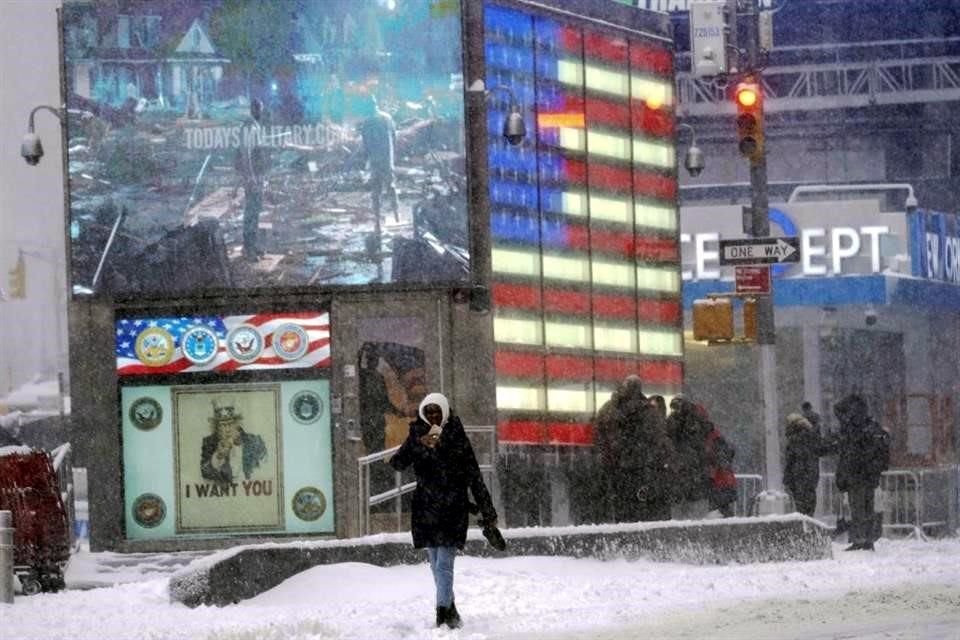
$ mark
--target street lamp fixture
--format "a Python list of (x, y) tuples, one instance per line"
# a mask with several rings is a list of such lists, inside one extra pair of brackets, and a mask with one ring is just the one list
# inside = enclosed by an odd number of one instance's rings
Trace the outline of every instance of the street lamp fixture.
[(35, 132), (35, 126), (34, 119), (37, 112), (41, 110), (46, 110), (53, 114), (60, 122), (62, 127), (65, 123), (67, 113), (80, 115), (86, 119), (94, 115), (88, 111), (73, 109), (68, 109), (65, 107), (57, 108), (46, 105), (39, 105), (32, 109), (29, 115), (28, 124), (28, 131), (23, 138), (21, 146), (21, 155), (28, 165), (35, 166), (39, 163), (44, 154), (42, 143), (40, 138)]
[(684, 165), (690, 176), (696, 178), (701, 174), (705, 167), (705, 157), (703, 152), (696, 144), (695, 132), (692, 126), (688, 124), (682, 123), (678, 125), (678, 129), (689, 129), (691, 137), (691, 142), (684, 156)]

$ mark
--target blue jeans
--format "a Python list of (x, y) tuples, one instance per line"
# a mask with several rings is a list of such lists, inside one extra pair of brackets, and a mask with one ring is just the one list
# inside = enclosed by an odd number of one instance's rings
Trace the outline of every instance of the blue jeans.
[(454, 562), (456, 555), (456, 547), (441, 546), (439, 547), (427, 547), (427, 553), (436, 588), (436, 607), (449, 607), (453, 601)]

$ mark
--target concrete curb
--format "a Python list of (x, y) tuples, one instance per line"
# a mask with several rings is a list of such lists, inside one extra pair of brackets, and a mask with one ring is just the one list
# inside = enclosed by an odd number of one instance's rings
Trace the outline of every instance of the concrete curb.
[[(480, 557), (547, 556), (591, 557), (605, 560), (620, 558), (696, 564), (721, 564), (818, 560), (832, 558), (830, 531), (823, 523), (801, 515), (680, 522), (669, 522), (503, 530), (508, 546), (506, 551), (498, 552), (488, 545), (478, 530), (471, 530), (463, 554)], [(253, 597), (278, 585), (291, 576), (317, 565), (356, 562), (385, 566), (425, 563), (424, 551), (412, 548), (408, 533), (381, 535), (355, 539), (274, 543), (233, 548), (196, 561), (172, 576), (168, 587), (171, 599), (193, 607), (203, 605), (225, 606)]]

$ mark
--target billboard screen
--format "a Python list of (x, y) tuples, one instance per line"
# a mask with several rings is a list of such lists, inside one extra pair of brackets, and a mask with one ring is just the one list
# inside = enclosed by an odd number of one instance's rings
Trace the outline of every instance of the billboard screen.
[(129, 539), (164, 538), (195, 534), (286, 533), (317, 533), (334, 531), (332, 457), (329, 408), (329, 383), (323, 379), (279, 382), (165, 386), (155, 385), (122, 387), (121, 395), (126, 533)]
[(444, 283), (466, 281), (469, 269), (460, 8), (456, 0), (127, 0), (96, 2), (66, 0), (63, 27), (69, 172), (71, 267), (74, 294), (128, 296), (232, 290), (346, 286), (408, 282)]

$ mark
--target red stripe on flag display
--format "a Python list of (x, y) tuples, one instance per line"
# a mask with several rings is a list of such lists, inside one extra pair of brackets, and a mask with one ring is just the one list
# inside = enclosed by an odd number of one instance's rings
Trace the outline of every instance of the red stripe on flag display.
[(495, 367), (498, 375), (509, 377), (524, 378), (534, 378), (542, 381), (544, 369), (543, 357), (537, 354), (502, 351), (497, 351), (495, 355)]
[(544, 426), (541, 422), (535, 421), (513, 420), (500, 420), (497, 425), (498, 439), (499, 443), (536, 444), (540, 444), (544, 442)]
[(551, 444), (580, 445), (590, 445), (593, 441), (593, 427), (588, 423), (578, 423), (548, 422), (546, 425), (546, 435), (547, 441)]

